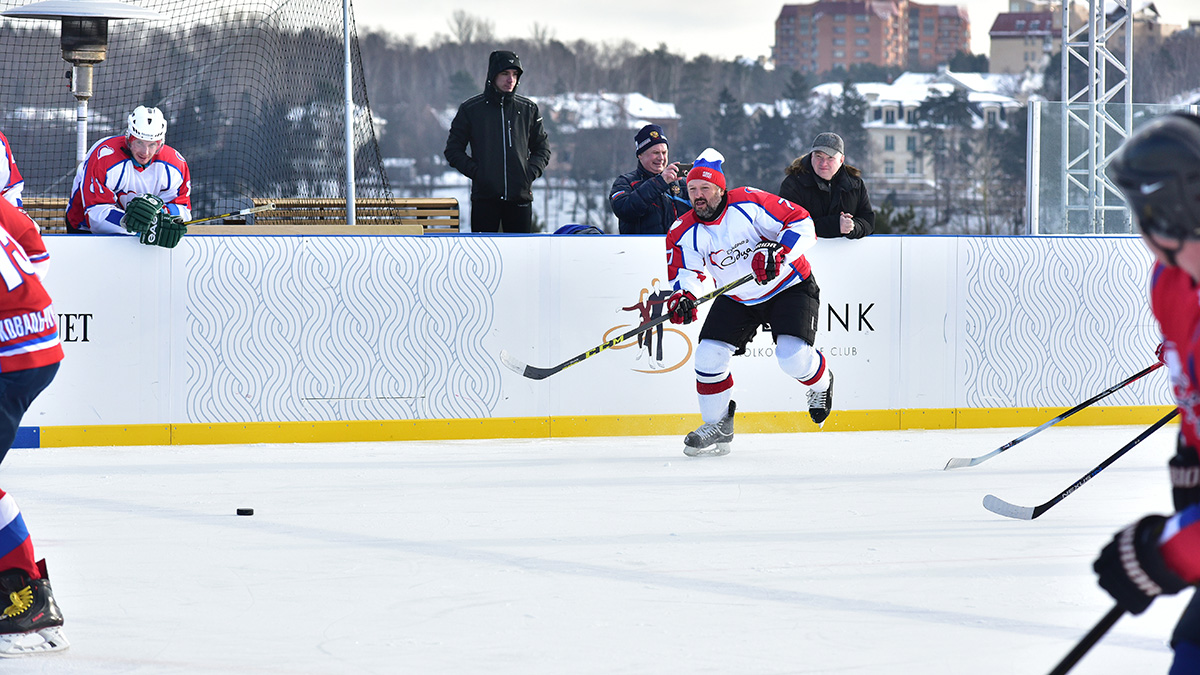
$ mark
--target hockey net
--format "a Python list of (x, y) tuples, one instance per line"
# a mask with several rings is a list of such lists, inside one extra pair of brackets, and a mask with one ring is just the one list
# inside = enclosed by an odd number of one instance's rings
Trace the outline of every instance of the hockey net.
[[(199, 215), (230, 212), (251, 206), (252, 197), (345, 197), (346, 161), (342, 3), (308, 0), (140, 0), (137, 4), (164, 14), (166, 21), (114, 20), (109, 22), (107, 59), (94, 67), (94, 93), (89, 101), (88, 146), (107, 136), (123, 133), (128, 113), (139, 104), (160, 107), (169, 121), (166, 141), (187, 159), (193, 180), (193, 212)], [(0, 46), (0, 120), (25, 181), (25, 197), (69, 197), (76, 164), (76, 101), (70, 90), (71, 65), (62, 59), (59, 22), (5, 18)], [(352, 33), (355, 195), (361, 197), (391, 197), (366, 94), (356, 34)], [(0, 0), (4, 11), (29, 3), (25, 0)]]

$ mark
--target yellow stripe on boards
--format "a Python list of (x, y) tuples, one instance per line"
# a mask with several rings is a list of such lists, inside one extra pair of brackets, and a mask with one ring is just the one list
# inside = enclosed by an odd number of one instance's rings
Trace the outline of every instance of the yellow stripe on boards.
[[(113, 425), (40, 427), (41, 447), (363, 442), (461, 440), (499, 438), (556, 438), (663, 435), (683, 435), (700, 425), (700, 415), (666, 415), (593, 415), (544, 418), (507, 418), (314, 422), (281, 422), (155, 425)], [(811, 422), (806, 411), (772, 412), (737, 412), (736, 430), (743, 433), (790, 433), (820, 431), (879, 431), (917, 429), (1034, 428), (1062, 413), (1064, 408), (1010, 408), (1004, 409), (834, 410), (821, 430)], [(1150, 425), (1171, 410), (1170, 406), (1090, 407), (1059, 423), (1065, 426)]]

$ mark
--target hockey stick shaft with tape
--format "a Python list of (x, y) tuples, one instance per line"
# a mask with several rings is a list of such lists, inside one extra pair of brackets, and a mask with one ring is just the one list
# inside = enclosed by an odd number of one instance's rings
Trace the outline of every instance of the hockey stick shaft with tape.
[[(616, 345), (634, 337), (669, 320), (671, 316), (669, 312), (636, 327), (556, 366), (542, 368), (526, 364), (512, 356), (505, 350), (501, 350), (500, 357), (504, 365), (527, 378), (538, 380), (544, 379)], [(748, 274), (736, 280), (695, 299), (695, 305), (698, 306), (754, 279), (754, 274)]]
[(1034, 507), (1027, 507), (1015, 505), (998, 498), (990, 494), (986, 495), (983, 501), (984, 507), (991, 511), (1000, 515), (1016, 519), (1031, 520), (1039, 516), (1072, 493), (1172, 419), (1178, 414), (1178, 408), (1176, 408), (1151, 426), (1087, 474), (1053, 498), (1044, 503)]
[(1066, 675), (1074, 666), (1108, 631), (1121, 617), (1126, 612), (1117, 604), (1089, 631), (1048, 675)]
[(1051, 426), (1056, 424), (1075, 414), (1150, 373), (1163, 365), (1161, 361), (1155, 363), (1130, 377), (1051, 419), (1039, 426), (987, 454), (973, 458), (951, 458), (943, 469), (946, 470), (977, 465), (1007, 450)]
[(201, 218), (188, 221), (183, 225), (191, 225), (204, 222), (238, 216), (242, 216), (265, 211), (274, 210), (277, 206), (273, 203), (270, 203), (253, 207), (234, 212)]

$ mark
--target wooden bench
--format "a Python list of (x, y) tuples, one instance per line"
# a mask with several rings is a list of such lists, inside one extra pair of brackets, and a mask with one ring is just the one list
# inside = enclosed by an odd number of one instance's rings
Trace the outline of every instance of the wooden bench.
[(65, 214), (68, 198), (54, 198), (38, 197), (36, 198), (23, 198), (23, 208), (38, 224), (43, 234), (57, 234), (66, 233)]
[[(355, 200), (355, 214), (356, 226), (393, 225), (419, 225), (425, 233), (457, 233), (459, 229), (459, 213), (457, 200), (453, 198), (366, 198)], [(254, 225), (270, 225), (301, 226), (346, 225), (345, 200), (329, 198), (293, 198), (275, 199), (253, 198), (255, 207), (274, 202), (276, 209), (254, 214)]]
[[(459, 231), (458, 201), (453, 198), (367, 198), (355, 200), (356, 226), (346, 225), (345, 200), (333, 198), (291, 198), (279, 199), (253, 198), (255, 207), (274, 202), (276, 209), (247, 216), (232, 217), (225, 220), (190, 226), (189, 232), (215, 234), (390, 234), (455, 233)], [(26, 211), (39, 223), (44, 233), (65, 233), (64, 216), (67, 198), (30, 198), (23, 200)], [(253, 218), (253, 225), (246, 225), (248, 218)], [(193, 213), (196, 218), (204, 215)]]

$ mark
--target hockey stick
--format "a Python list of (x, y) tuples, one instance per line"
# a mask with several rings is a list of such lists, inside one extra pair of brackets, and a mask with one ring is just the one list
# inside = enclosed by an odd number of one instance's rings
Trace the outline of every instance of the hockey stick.
[[(607, 341), (581, 354), (555, 366), (547, 368), (542, 368), (526, 364), (512, 356), (505, 350), (500, 351), (500, 360), (510, 369), (525, 377), (536, 380), (544, 379), (601, 352), (636, 336), (669, 320), (670, 312), (664, 314), (638, 326), (623, 334)], [(754, 275), (748, 274), (734, 281), (695, 299), (695, 304), (698, 306), (727, 292), (753, 279)]]
[(1016, 519), (1031, 520), (1036, 518), (1072, 493), (1172, 419), (1178, 414), (1178, 407), (1169, 413), (1140, 434), (1138, 436), (1058, 495), (1046, 502), (1035, 507), (1018, 506), (1007, 502), (989, 494), (984, 497), (983, 504), (986, 509), (1000, 515)]
[(943, 469), (947, 470), (957, 468), (975, 466), (1003, 452), (1049, 427), (1054, 425), (1146, 375), (1163, 365), (1161, 361), (1155, 363), (1095, 396), (1062, 413), (1032, 430), (1011, 441), (991, 452), (975, 458), (951, 458)]
[(1107, 632), (1121, 617), (1125, 610), (1116, 605), (1089, 631), (1048, 675), (1066, 675), (1073, 667)]
[(276, 209), (275, 203), (268, 203), (268, 204), (247, 208), (240, 211), (191, 220), (184, 223), (184, 225), (189, 225), (236, 216), (241, 216)]

